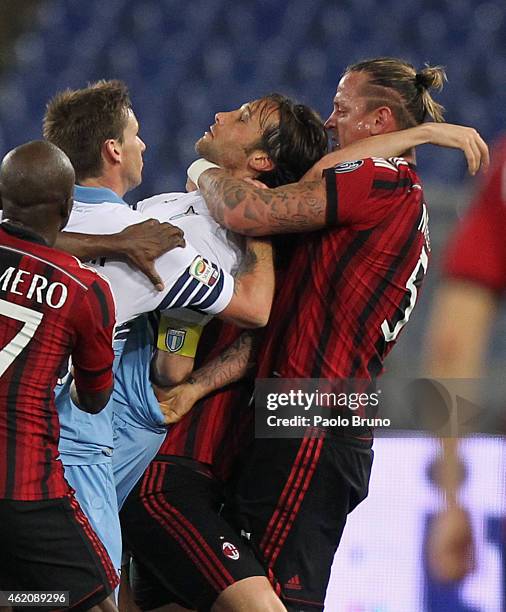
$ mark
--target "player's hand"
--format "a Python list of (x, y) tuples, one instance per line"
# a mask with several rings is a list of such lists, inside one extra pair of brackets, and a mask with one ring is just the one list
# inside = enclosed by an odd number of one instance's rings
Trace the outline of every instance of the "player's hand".
[(159, 401), (160, 408), (165, 418), (165, 425), (176, 423), (182, 419), (192, 408), (198, 399), (200, 399), (196, 389), (196, 385), (186, 382), (167, 390), (160, 388), (153, 384), (153, 388), (156, 396)]
[(459, 507), (452, 507), (438, 514), (433, 520), (429, 534), (428, 547), (428, 557), (429, 565), (434, 576), (442, 582), (451, 582), (463, 579), (475, 569), (475, 551), (471, 521), (467, 511)]
[(190, 180), (192, 179), (187, 178), (186, 184), (185, 186), (186, 192), (190, 193), (195, 191), (198, 190), (198, 186)]
[(207, 170), (215, 168), (219, 169), (220, 166), (203, 158), (200, 158), (191, 163), (187, 170), (187, 176), (191, 183), (192, 183), (198, 187), (198, 182), (201, 174)]
[(164, 287), (163, 282), (155, 267), (155, 260), (161, 255), (175, 248), (185, 246), (184, 234), (181, 229), (166, 222), (162, 223), (155, 219), (151, 219), (125, 228), (121, 233), (117, 234), (117, 239), (119, 244), (118, 249), (132, 266), (144, 273), (158, 290), (162, 291)]
[(445, 123), (435, 123), (430, 122), (423, 125), (429, 130), (429, 143), (436, 145), (451, 148), (457, 148), (462, 150), (467, 160), (468, 170), (471, 175), (475, 175), (481, 167), (485, 171), (488, 169), (490, 161), (489, 150), (487, 145), (480, 135), (474, 128)]

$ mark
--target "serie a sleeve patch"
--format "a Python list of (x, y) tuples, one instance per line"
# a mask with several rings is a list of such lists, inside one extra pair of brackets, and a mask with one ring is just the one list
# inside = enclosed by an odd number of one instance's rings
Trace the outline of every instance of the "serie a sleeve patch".
[(219, 271), (216, 269), (201, 256), (199, 254), (192, 262), (189, 267), (189, 271), (190, 275), (210, 288), (215, 285), (219, 278)]

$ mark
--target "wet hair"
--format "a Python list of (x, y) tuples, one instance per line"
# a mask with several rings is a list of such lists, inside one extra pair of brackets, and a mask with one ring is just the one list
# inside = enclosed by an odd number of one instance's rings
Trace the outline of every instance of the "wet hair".
[[(260, 126), (264, 131), (260, 140), (252, 146), (251, 150), (260, 149), (268, 154), (274, 165), (274, 169), (270, 171), (261, 173), (257, 178), (270, 187), (274, 187), (298, 181), (328, 150), (328, 136), (320, 116), (307, 106), (297, 103), (283, 95), (274, 92), (264, 97), (259, 101), (262, 105), (260, 111)], [(271, 122), (271, 117), (277, 112), (279, 116), (279, 121)]]
[(348, 66), (344, 75), (354, 72), (364, 73), (368, 74), (368, 80), (364, 83), (361, 94), (369, 99), (368, 110), (372, 110), (383, 104), (391, 108), (398, 125), (399, 129), (411, 127), (422, 123), (429, 117), (438, 122), (444, 121), (443, 115), (444, 107), (435, 101), (430, 93), (431, 89), (441, 90), (446, 80), (446, 73), (442, 66), (426, 66), (418, 72), (413, 65), (403, 60), (387, 57), (381, 57), (364, 61)]
[(118, 80), (101, 80), (81, 89), (74, 90), (68, 89), (56, 94), (47, 105), (43, 123), (43, 132), (45, 139), (56, 145), (68, 155), (74, 167), (78, 181), (88, 178), (100, 176), (103, 166), (101, 151), (104, 142), (112, 138), (121, 142), (128, 119), (128, 113), (131, 108), (131, 102), (126, 84)]

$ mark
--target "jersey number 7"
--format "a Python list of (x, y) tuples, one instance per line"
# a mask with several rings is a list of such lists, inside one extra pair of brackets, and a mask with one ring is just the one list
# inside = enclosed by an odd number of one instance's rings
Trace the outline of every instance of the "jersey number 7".
[(4, 346), (0, 351), (0, 378), (28, 344), (33, 337), (43, 318), (43, 313), (38, 312), (17, 304), (10, 303), (0, 298), (0, 315), (25, 323), (9, 343)]

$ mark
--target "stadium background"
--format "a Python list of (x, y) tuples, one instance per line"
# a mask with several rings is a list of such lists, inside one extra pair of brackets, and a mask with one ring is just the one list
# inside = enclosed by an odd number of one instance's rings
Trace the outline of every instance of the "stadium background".
[[(400, 56), (419, 66), (426, 62), (445, 65), (450, 80), (439, 99), (447, 108), (446, 120), (475, 126), (489, 142), (506, 128), (506, 3), (502, 0), (491, 1), (471, 0), (287, 0), (193, 0), (0, 0), (0, 152), (39, 136), (45, 101), (61, 88), (82, 86), (98, 78), (121, 78), (128, 83), (141, 126), (141, 136), (147, 145), (143, 185), (129, 195), (130, 202), (158, 192), (183, 189), (186, 166), (194, 157), (193, 144), (213, 120), (215, 111), (230, 109), (271, 91), (280, 91), (316, 108), (326, 118), (340, 73), (346, 64), (377, 55)], [(398, 533), (397, 540), (376, 551), (377, 568), (371, 567), (376, 579), (390, 586), (384, 597), (340, 600), (335, 584), (327, 608), (335, 612), (450, 610), (501, 611), (501, 586), (506, 580), (500, 569), (505, 558), (484, 539), (480, 570), (489, 582), (473, 579), (455, 587), (456, 597), (430, 604), (423, 569), (422, 545), (413, 548), (413, 542), (423, 542), (421, 514), (410, 532)], [(476, 184), (466, 176), (464, 160), (458, 152), (425, 148), (418, 153), (419, 170), (425, 181), (430, 207), (433, 262), (418, 308), (387, 365), (390, 375), (413, 376), (419, 372), (425, 327), (437, 274), (439, 252), (456, 220), (465, 209)], [(383, 490), (375, 491), (364, 514), (350, 519), (350, 532), (360, 534), (374, 517), (374, 509), (381, 505), (381, 516), (393, 516), (384, 509), (404, 507), (404, 518), (421, 512), (416, 500), (426, 482), (425, 467), (435, 451), (430, 444), (381, 443), (384, 459), (395, 465), (404, 457), (413, 470), (405, 475), (404, 497), (394, 498)], [(484, 440), (469, 447), (474, 465), (495, 465), (497, 477), (487, 484), (472, 478), (475, 519), (482, 526), (484, 511), (504, 514), (504, 461), (502, 444)], [(506, 316), (500, 316), (490, 353), (489, 370), (500, 373), (506, 364)], [(407, 537), (416, 562), (405, 565), (413, 603), (407, 606), (395, 584), (402, 579), (393, 560), (403, 558), (407, 549)], [(375, 558), (367, 548), (354, 546), (347, 544), (339, 562), (356, 576), (362, 569), (356, 558)], [(432, 500), (428, 508), (439, 503), (432, 492)], [(494, 499), (485, 510), (484, 499)]]

